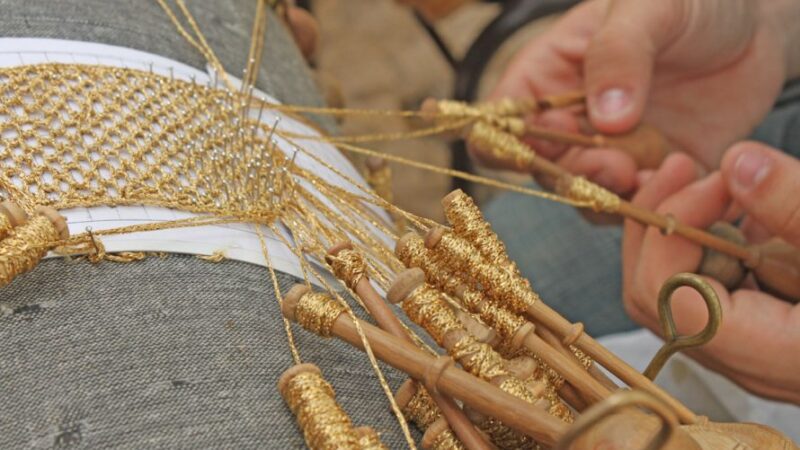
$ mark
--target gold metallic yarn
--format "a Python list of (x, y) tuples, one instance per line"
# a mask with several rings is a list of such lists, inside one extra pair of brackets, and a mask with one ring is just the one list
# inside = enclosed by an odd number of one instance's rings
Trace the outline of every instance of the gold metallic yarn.
[(14, 232), (0, 242), (0, 287), (8, 285), (17, 276), (33, 269), (49, 250), (48, 243), (59, 241), (59, 234), (53, 223), (46, 217), (42, 215), (35, 215), (26, 223), (15, 228)]
[(505, 307), (517, 313), (524, 313), (529, 307), (539, 300), (538, 295), (517, 275), (485, 262), (472, 244), (464, 239), (446, 231), (434, 249), (435, 252), (442, 256), (443, 260), (448, 267), (454, 270), (462, 270), (481, 283), (486, 292)]
[(489, 436), (491, 440), (499, 449), (506, 450), (541, 450), (541, 446), (531, 438), (515, 431), (509, 428), (497, 419), (491, 417), (487, 417), (477, 426)]
[(450, 429), (446, 429), (440, 433), (431, 445), (429, 450), (464, 450), (465, 448), (461, 442), (457, 438), (454, 433)]
[(466, 140), (486, 152), (493, 158), (499, 161), (505, 161), (512, 162), (517, 169), (521, 171), (528, 170), (532, 161), (536, 157), (534, 151), (529, 147), (520, 141), (515, 135), (506, 132), (484, 121), (478, 121), (473, 125)]
[(515, 135), (522, 135), (525, 131), (525, 123), (521, 118), (512, 117), (523, 113), (525, 109), (529, 107), (530, 103), (526, 101), (517, 101), (510, 99), (506, 99), (496, 102), (490, 102), (475, 104), (471, 104), (454, 100), (444, 99), (437, 101), (439, 115), (446, 117), (466, 117), (478, 119), (491, 124), (496, 127), (510, 132)]
[(516, 267), (507, 256), (506, 249), (470, 196), (461, 191), (456, 191), (451, 197), (450, 201), (444, 210), (446, 218), (452, 226), (455, 233), (470, 241), (490, 263), (500, 266), (506, 266), (516, 273)]
[(380, 437), (374, 429), (367, 427), (362, 427), (357, 430), (358, 434), (358, 443), (361, 450), (387, 450), (387, 447), (381, 442)]
[(357, 435), (348, 416), (336, 401), (333, 389), (318, 373), (310, 372), (301, 372), (289, 380), (285, 389), (284, 398), (297, 419), (299, 425), (303, 432), (308, 447), (312, 449), (330, 450), (349, 449), (357, 450), (361, 448)]
[(0, 239), (2, 239), (9, 235), (13, 229), (10, 219), (4, 214), (0, 213)]
[(366, 180), (370, 187), (382, 198), (388, 202), (393, 202), (392, 173), (391, 167), (385, 163), (375, 169), (368, 168), (366, 175)]
[(406, 405), (402, 410), (405, 417), (419, 427), (423, 431), (427, 429), (432, 423), (442, 416), (441, 412), (426, 389), (417, 383), (417, 389), (415, 393)]
[(463, 329), (463, 326), (441, 296), (443, 294), (425, 283), (414, 290), (402, 303), (402, 307), (409, 319), (423, 327), (439, 345), (443, 344), (445, 336), (450, 332)]
[(353, 291), (361, 279), (366, 276), (367, 266), (362, 255), (354, 249), (342, 249), (335, 255), (327, 255), (326, 260), (331, 267), (335, 276), (344, 282)]
[(474, 375), (489, 382), (496, 377), (505, 376), (510, 376), (505, 366), (505, 360), (487, 344), (476, 341), (473, 336), (466, 334), (462, 339), (455, 343), (449, 352), (452, 357), (461, 363), (464, 368)]
[(25, 206), (44, 205), (61, 209), (80, 206), (147, 204), (262, 222), (272, 222), (282, 202), (283, 185), (292, 181), (285, 175), (288, 158), (267, 141), (267, 132), (244, 112), (247, 96), (243, 93), (217, 89), (134, 69), (74, 64), (51, 64), (0, 68), (0, 129), (4, 130), (0, 158), (4, 162), (0, 172), (0, 193), (8, 197), (9, 193)]
[(298, 323), (304, 328), (323, 337), (328, 337), (332, 336), (332, 328), (335, 321), (344, 311), (344, 307), (332, 299), (326, 294), (318, 292), (306, 292), (299, 300), (295, 310), (295, 315)]
[(619, 196), (595, 183), (592, 182), (581, 176), (572, 176), (558, 183), (556, 188), (559, 193), (577, 202), (586, 203), (590, 205), (595, 211), (602, 212), (616, 213), (622, 201)]

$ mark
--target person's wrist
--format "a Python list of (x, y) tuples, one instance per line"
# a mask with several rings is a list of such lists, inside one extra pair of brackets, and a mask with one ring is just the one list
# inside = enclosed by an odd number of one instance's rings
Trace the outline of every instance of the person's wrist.
[(767, 29), (772, 30), (778, 35), (785, 58), (785, 74), (787, 80), (800, 78), (800, 3), (796, 0), (759, 0), (761, 17)]

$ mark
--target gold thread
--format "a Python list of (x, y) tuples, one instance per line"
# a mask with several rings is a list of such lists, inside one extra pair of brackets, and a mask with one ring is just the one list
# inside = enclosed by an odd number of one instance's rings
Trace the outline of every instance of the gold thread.
[(327, 255), (326, 260), (331, 268), (335, 276), (344, 282), (349, 289), (355, 291), (357, 284), (366, 276), (367, 270), (367, 266), (362, 255), (354, 249), (342, 249), (335, 255)]
[(514, 135), (503, 131), (492, 125), (484, 121), (478, 121), (472, 127), (467, 138), (467, 141), (483, 151), (488, 152), (491, 157), (496, 160), (511, 163), (520, 171), (529, 170), (532, 162), (535, 157), (535, 151), (523, 143)]
[(326, 294), (317, 292), (309, 292), (301, 297), (296, 307), (295, 313), (298, 323), (304, 328), (323, 337), (331, 337), (333, 324), (339, 316), (345, 311), (344, 307), (333, 301)]
[(347, 449), (360, 450), (359, 441), (350, 419), (336, 401), (332, 386), (324, 380), (320, 374), (310, 371), (306, 371), (296, 375), (289, 380), (283, 392), (286, 401), (289, 407), (295, 415), (309, 448), (329, 450)]
[(373, 429), (369, 427), (361, 427), (356, 429), (358, 436), (358, 443), (361, 450), (387, 450), (387, 447), (381, 442), (379, 434)]
[(593, 210), (600, 212), (616, 213), (622, 201), (619, 196), (595, 183), (592, 182), (581, 176), (570, 176), (566, 178), (562, 177), (557, 184), (557, 191), (563, 195), (575, 201), (590, 204)]
[(537, 294), (515, 274), (486, 263), (472, 244), (450, 232), (445, 232), (433, 251), (440, 255), (445, 265), (456, 271), (461, 270), (480, 282), (488, 295), (506, 307), (517, 313), (524, 313), (531, 305), (540, 300)]
[(0, 287), (7, 285), (17, 276), (33, 269), (46, 254), (48, 250), (46, 243), (59, 240), (59, 232), (51, 221), (43, 215), (36, 215), (26, 223), (15, 228), (13, 233), (0, 242)]

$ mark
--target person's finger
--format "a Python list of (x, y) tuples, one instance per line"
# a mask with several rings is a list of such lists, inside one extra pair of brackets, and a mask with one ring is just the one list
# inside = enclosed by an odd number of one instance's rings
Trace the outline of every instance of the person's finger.
[(734, 198), (752, 218), (772, 233), (795, 245), (800, 246), (800, 161), (765, 145), (753, 142), (743, 142), (732, 147), (726, 152), (721, 165), (721, 172), (728, 188)]
[(536, 98), (541, 96), (561, 93), (581, 87), (583, 82), (580, 67), (590, 38), (600, 25), (597, 18), (602, 17), (605, 1), (587, 1), (579, 4), (571, 9), (553, 25), (530, 42), (517, 53), (502, 75), (489, 96), (490, 99), (513, 98)]
[[(566, 132), (577, 133), (579, 130), (578, 122), (574, 115), (568, 111), (558, 109), (548, 111), (526, 118), (526, 122), (541, 128)], [(569, 145), (532, 137), (526, 135), (523, 140), (536, 150), (537, 154), (547, 159), (554, 160), (561, 156), (569, 147)]]
[[(646, 184), (642, 186), (632, 200), (634, 205), (647, 209), (654, 209), (665, 199), (674, 194), (697, 179), (693, 160), (686, 155), (680, 153), (676, 153), (667, 157), (659, 170), (654, 173)], [(629, 279), (632, 275), (628, 269), (635, 267), (639, 260), (639, 251), (646, 227), (628, 218), (625, 222), (623, 237), (623, 279)]]
[[(695, 272), (702, 257), (702, 247), (680, 236), (665, 236), (661, 231), (651, 228), (646, 232), (641, 245), (639, 265), (637, 265), (635, 279), (640, 291), (651, 295), (657, 293), (664, 281), (677, 272)], [(662, 214), (671, 214), (677, 221), (687, 225), (705, 229), (723, 216), (730, 204), (730, 198), (720, 173), (715, 173), (682, 189), (662, 202), (657, 211)], [(651, 301), (647, 305), (655, 316), (655, 302)]]
[(660, 3), (669, 4), (673, 2), (642, 2), (634, 0), (619, 0), (611, 2), (603, 25), (589, 44), (584, 63), (585, 80), (590, 117), (594, 127), (604, 133), (619, 133), (630, 130), (640, 121), (648, 96), (657, 52), (669, 34), (665, 26), (671, 24), (670, 8)]
[[(692, 159), (683, 154), (676, 153), (667, 157), (659, 170), (653, 173), (649, 181), (639, 189), (632, 202), (638, 206), (653, 210), (661, 202), (689, 184), (696, 179), (695, 165)], [(622, 248), (622, 256), (623, 299), (626, 312), (637, 322), (642, 320), (646, 315), (632, 299), (632, 292), (636, 274), (636, 268), (640, 263), (640, 249), (647, 227), (627, 218), (624, 225)]]
[(558, 160), (559, 164), (573, 174), (582, 175), (607, 189), (619, 194), (625, 194), (633, 190), (636, 185), (636, 175), (637, 169), (635, 161), (627, 154), (619, 150), (608, 148), (573, 148), (565, 154)]

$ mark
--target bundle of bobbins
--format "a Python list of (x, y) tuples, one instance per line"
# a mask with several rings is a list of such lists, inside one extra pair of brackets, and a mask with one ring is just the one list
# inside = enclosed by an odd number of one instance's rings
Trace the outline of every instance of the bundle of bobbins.
[[(323, 337), (335, 337), (363, 350), (362, 333), (377, 358), (406, 373), (414, 380), (425, 380), (426, 390), (459, 400), (465, 408), (477, 412), (481, 420), (492, 418), (517, 433), (528, 436), (544, 448), (571, 449), (599, 447), (631, 450), (644, 448), (674, 450), (735, 450), (743, 448), (797, 448), (787, 438), (768, 428), (751, 424), (717, 424), (702, 420), (689, 425), (679, 426), (675, 410), (659, 399), (643, 391), (620, 391), (584, 411), (572, 425), (554, 417), (535, 405), (508, 393), (494, 384), (468, 373), (454, 365), (432, 355), (412, 344), (344, 313), (345, 308), (327, 294), (314, 292), (299, 284), (288, 292), (282, 304), (284, 317)], [(431, 448), (459, 448), (429, 399), (415, 391), (409, 382), (402, 386), (395, 397), (408, 418), (425, 429), (425, 445)], [(635, 406), (654, 413), (647, 414)]]
[(748, 244), (739, 230), (729, 224), (717, 224), (707, 230), (697, 229), (677, 222), (674, 217), (659, 214), (631, 204), (610, 191), (580, 176), (575, 176), (551, 161), (536, 156), (536, 152), (522, 138), (531, 138), (588, 148), (594, 147), (615, 148), (627, 154), (639, 169), (657, 169), (672, 150), (661, 132), (649, 124), (641, 124), (628, 134), (609, 136), (593, 133), (586, 134), (547, 129), (532, 124), (524, 118), (553, 108), (568, 108), (580, 115), (585, 111), (585, 97), (582, 92), (568, 92), (563, 94), (537, 99), (504, 99), (485, 103), (471, 104), (450, 100), (427, 99), (421, 107), (422, 116), (443, 122), (464, 119), (472, 119), (461, 131), (462, 137), (483, 159), (497, 166), (510, 168), (533, 175), (541, 185), (575, 202), (590, 206), (595, 212), (582, 210), (590, 220), (597, 222), (616, 222), (624, 217), (658, 228), (664, 233), (680, 235), (704, 247), (704, 258), (696, 272), (718, 279), (729, 289), (739, 288), (748, 274), (752, 274), (761, 289), (781, 299), (794, 303), (800, 302), (800, 250), (780, 239), (773, 239), (765, 243)]
[(289, 407), (296, 417), (307, 444), (311, 449), (334, 450), (341, 449), (364, 450), (386, 449), (373, 429), (369, 427), (354, 427), (350, 418), (337, 402), (333, 388), (322, 376), (320, 369), (312, 364), (297, 364), (283, 373), (278, 382), (278, 389)]
[(33, 269), (48, 252), (54, 243), (61, 241), (69, 237), (69, 231), (65, 219), (53, 208), (40, 206), (33, 209), (34, 214), (30, 216), (20, 207), (14, 203), (6, 201), (0, 205), (0, 257), (0, 287), (6, 286), (18, 276)]
[[(359, 297), (369, 313), (382, 329), (410, 344), (414, 344), (406, 328), (370, 283), (367, 274), (366, 262), (361, 254), (357, 252), (349, 242), (342, 242), (330, 248), (326, 260), (332, 271), (353, 293)], [(473, 425), (455, 402), (435, 391), (428, 393), (423, 386), (417, 386), (416, 392), (430, 401), (425, 403), (425, 415), (435, 415), (441, 418), (447, 428), (439, 433), (440, 437), (435, 441), (441, 450), (451, 442), (460, 442), (469, 450), (487, 450), (491, 448), (487, 437), (481, 434)], [(412, 417), (406, 417), (415, 422), (425, 431), (429, 422), (415, 420), (416, 414), (412, 413)]]

